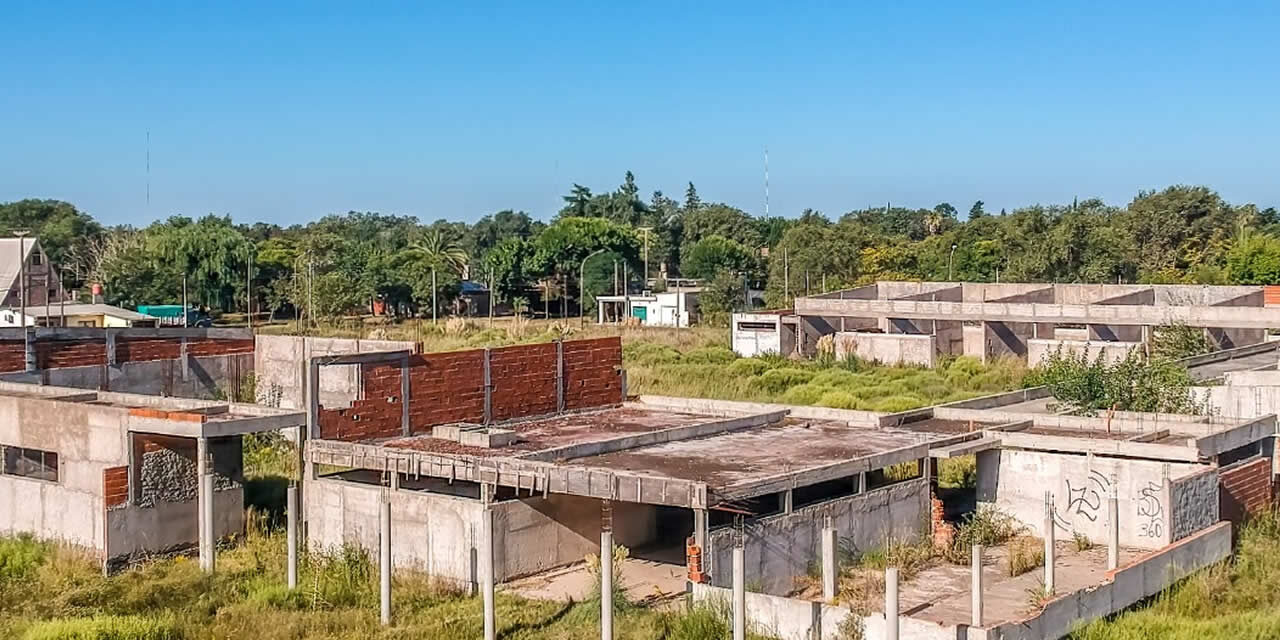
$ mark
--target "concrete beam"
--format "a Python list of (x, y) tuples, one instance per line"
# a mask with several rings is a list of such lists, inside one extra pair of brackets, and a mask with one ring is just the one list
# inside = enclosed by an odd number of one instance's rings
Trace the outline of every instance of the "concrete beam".
[(1255, 419), (1239, 426), (1201, 437), (1196, 439), (1196, 448), (1202, 456), (1210, 457), (1272, 437), (1277, 436), (1277, 418), (1275, 414), (1270, 414)]
[(851, 300), (808, 298), (802, 297), (795, 300), (795, 312), (801, 316), (838, 316), (923, 319), (945, 319), (951, 321), (970, 321), (1078, 324), (1156, 325), (1178, 323), (1196, 327), (1242, 328), (1263, 329), (1280, 326), (1280, 308), (1184, 306), (1116, 305), (1031, 303), (959, 302), (887, 300)]
[(412, 355), (412, 350), (397, 350), (395, 351), (380, 351), (316, 356), (312, 356), (311, 361), (317, 363), (321, 366), (336, 365), (356, 365), (386, 363), (402, 361)]
[[(253, 339), (254, 335), (250, 330), (238, 328), (183, 328), (179, 327), (149, 328), (140, 327), (135, 328), (67, 327), (34, 327), (29, 329), (35, 339), (60, 340), (86, 340), (105, 339), (108, 331), (120, 338), (201, 338), (231, 340), (246, 340)], [(24, 330), (20, 327), (0, 328), (0, 340), (24, 340)]]
[(943, 447), (929, 449), (929, 456), (933, 458), (951, 458), (974, 454), (987, 450), (1000, 448), (1002, 441), (997, 437), (982, 437), (980, 438)]
[(1084, 437), (1051, 436), (1010, 432), (993, 432), (986, 434), (991, 437), (998, 437), (1002, 442), (1002, 447), (1035, 450), (1080, 453), (1186, 462), (1199, 462), (1201, 457), (1198, 451), (1187, 447), (1116, 440), (1096, 439)]

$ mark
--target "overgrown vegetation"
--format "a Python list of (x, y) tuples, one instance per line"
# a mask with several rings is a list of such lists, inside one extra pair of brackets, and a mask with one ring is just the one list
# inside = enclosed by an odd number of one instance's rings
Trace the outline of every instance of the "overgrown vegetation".
[(950, 547), (943, 551), (944, 558), (953, 564), (968, 565), (971, 561), (971, 547), (976, 544), (989, 547), (1006, 543), (1024, 532), (1026, 528), (1013, 516), (988, 503), (980, 503), (976, 510), (966, 516), (963, 522), (958, 525)]
[(1253, 640), (1280, 638), (1280, 590), (1275, 588), (1280, 576), (1280, 513), (1273, 511), (1252, 520), (1241, 532), (1234, 559), (1196, 574), (1157, 597), (1142, 609), (1122, 614), (1110, 620), (1094, 622), (1073, 634), (1072, 640), (1134, 640), (1152, 638), (1172, 640)]
[(938, 461), (938, 483), (940, 488), (949, 489), (972, 489), (977, 487), (977, 464), (976, 455), (972, 454), (953, 458), (943, 458)]
[(1137, 350), (1130, 351), (1123, 359), (1109, 363), (1101, 352), (1092, 358), (1086, 353), (1065, 352), (1059, 348), (1024, 378), (1023, 383), (1027, 386), (1046, 385), (1057, 400), (1068, 408), (1086, 415), (1093, 415), (1102, 410), (1174, 413), (1196, 413), (1202, 409), (1190, 394), (1194, 381), (1185, 367), (1166, 359), (1149, 358)]
[[(26, 537), (0, 538), (0, 637), (22, 640), (183, 640), (237, 638), (260, 640), (360, 640), (371, 638), (474, 638), (482, 636), (481, 601), (458, 588), (411, 571), (397, 571), (393, 593), (396, 625), (388, 632), (378, 624), (377, 572), (364, 552), (351, 546), (326, 553), (303, 553), (298, 591), (288, 591), (284, 585), (285, 545), (281, 532), (255, 513), (246, 536), (220, 553), (217, 575), (204, 575), (193, 560), (183, 557), (155, 560), (110, 577), (103, 576), (96, 557), (74, 548), (39, 542)], [(497, 599), (498, 637), (514, 640), (542, 640), (598, 637), (598, 604), (530, 601), (499, 592)], [(632, 605), (616, 612), (615, 637), (625, 640), (719, 640), (728, 636), (728, 613), (716, 607), (664, 612)]]
[(636, 393), (716, 398), (720, 399), (819, 406), (885, 412), (897, 412), (945, 402), (951, 402), (1017, 388), (1026, 372), (1024, 364), (1006, 359), (986, 366), (973, 357), (957, 357), (935, 368), (882, 365), (854, 358), (821, 357), (810, 360), (794, 360), (777, 356), (739, 358), (729, 348), (722, 333), (717, 342), (684, 351), (659, 343), (632, 340), (624, 346), (624, 360), (627, 366), (629, 389)]
[(1007, 545), (1008, 557), (1006, 567), (1009, 577), (1016, 577), (1044, 565), (1044, 543), (1042, 539), (1027, 535), (1020, 535), (1011, 540)]

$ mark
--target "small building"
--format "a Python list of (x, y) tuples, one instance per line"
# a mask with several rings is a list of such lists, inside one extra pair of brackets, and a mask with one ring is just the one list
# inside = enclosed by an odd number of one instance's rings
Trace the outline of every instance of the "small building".
[[(0, 448), (4, 451), (0, 485), (0, 534), (29, 533), (93, 550), (106, 568), (112, 569), (155, 554), (194, 548), (198, 541), (199, 505), (212, 499), (215, 539), (244, 532), (242, 435), (296, 426), (304, 421), (303, 413), (258, 406), (0, 382)], [(211, 496), (199, 480), (205, 473), (213, 476)]]
[(54, 303), (47, 305), (27, 305), (25, 322), (21, 321), (22, 312), (20, 308), (15, 307), (0, 309), (0, 326), (7, 327), (30, 326), (57, 327), (88, 327), (93, 328), (116, 327), (158, 327), (158, 319), (149, 315), (101, 303), (85, 304), (66, 304)]
[(648, 326), (677, 327), (687, 327), (698, 321), (698, 297), (702, 288), (690, 287), (665, 292), (636, 295), (619, 295), (597, 296), (597, 321), (602, 324), (607, 323), (618, 323), (633, 316), (640, 324)]
[(0, 238), (0, 292), (0, 307), (21, 307), (24, 288), (27, 306), (42, 305), (50, 301), (62, 300), (61, 281), (42, 248), (38, 238), (28, 237)]

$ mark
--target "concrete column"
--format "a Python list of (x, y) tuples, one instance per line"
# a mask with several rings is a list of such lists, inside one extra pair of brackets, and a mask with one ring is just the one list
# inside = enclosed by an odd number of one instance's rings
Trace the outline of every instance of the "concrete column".
[(794, 501), (793, 490), (787, 489), (782, 493), (783, 513), (789, 514), (793, 512), (794, 506)]
[(200, 562), (202, 570), (211, 573), (215, 573), (216, 559), (216, 543), (214, 523), (214, 474), (206, 473), (200, 477), (200, 488), (198, 499), (201, 516), (200, 543)]
[(1115, 485), (1113, 481), (1112, 486), (1113, 488), (1108, 500), (1108, 570), (1114, 570), (1118, 568), (1119, 554), (1119, 528), (1118, 517), (1119, 513), (1118, 504), (1118, 497), (1114, 488)]
[(745, 552), (743, 546), (735, 546), (732, 553), (733, 572), (732, 579), (732, 608), (733, 640), (745, 640), (745, 629), (746, 625), (745, 608)]
[(695, 542), (705, 554), (708, 534), (708, 509), (693, 508), (694, 522), (694, 534)]
[(207, 491), (206, 478), (209, 473), (208, 454), (208, 440), (203, 437), (197, 437), (197, 466), (196, 470), (197, 482), (197, 531), (199, 559), (201, 570), (209, 571), (208, 560), (210, 555), (209, 540), (206, 536), (206, 505), (211, 502), (211, 491)]
[(296, 589), (298, 580), (298, 488), (295, 484), (287, 487), (286, 524), (287, 550), (287, 580), (289, 589)]
[(829, 602), (834, 600), (837, 594), (838, 565), (837, 560), (837, 533), (835, 529), (829, 526), (822, 530), (822, 562), (823, 596), (824, 600)]
[(885, 640), (899, 640), (899, 596), (898, 569), (894, 567), (888, 567), (885, 573), (886, 586), (885, 597)]
[(411, 435), (410, 412), (410, 397), (411, 393), (410, 384), (410, 375), (409, 356), (405, 356), (401, 361), (400, 365), (401, 381), (401, 412), (402, 434), (407, 437)]
[(600, 568), (601, 592), (601, 640), (613, 640), (613, 564), (612, 551), (613, 547), (612, 532), (606, 529), (601, 531)]
[(983, 590), (982, 561), (983, 555), (982, 546), (976, 544), (972, 546), (971, 567), (971, 627), (981, 627), (983, 623)]
[(481, 577), (481, 588), (483, 601), (484, 640), (496, 640), (494, 589), (493, 525), (492, 511), (486, 504), (481, 520), (481, 547), (478, 551)]
[(1053, 594), (1055, 585), (1055, 525), (1053, 516), (1054, 506), (1054, 499), (1052, 493), (1046, 493), (1045, 500), (1044, 564), (1044, 589), (1047, 594)]
[(391, 549), (391, 503), (388, 495), (380, 505), (380, 555), (379, 559), (380, 595), (380, 619), (382, 625), (387, 626), (391, 624), (391, 574), (392, 570)]

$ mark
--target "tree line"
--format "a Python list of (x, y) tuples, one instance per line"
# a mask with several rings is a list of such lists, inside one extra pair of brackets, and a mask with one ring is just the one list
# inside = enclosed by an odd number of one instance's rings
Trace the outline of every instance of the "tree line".
[(377, 303), (401, 317), (463, 312), (457, 301), (464, 279), (491, 287), (495, 299), (523, 309), (536, 299), (554, 313), (624, 286), (634, 293), (659, 276), (694, 278), (704, 282), (703, 311), (719, 316), (747, 305), (744, 286), (765, 292), (755, 303), (784, 308), (796, 296), (887, 279), (991, 281), (1264, 284), (1280, 282), (1280, 216), (1274, 208), (1230, 204), (1208, 187), (1180, 185), (1137, 194), (1126, 206), (1115, 206), (1094, 198), (1058, 205), (1032, 205), (993, 214), (978, 200), (962, 219), (957, 208), (946, 201), (928, 209), (887, 205), (853, 210), (834, 218), (808, 208), (794, 218), (756, 216), (728, 204), (703, 201), (692, 182), (679, 201), (658, 191), (643, 199), (634, 175), (628, 171), (619, 187), (599, 193), (575, 183), (563, 198), (563, 208), (546, 223), (520, 211), (499, 211), (471, 223), (443, 220), (425, 223), (412, 216), (353, 211), (287, 227), (264, 222), (237, 225), (227, 215), (174, 216), (143, 227), (103, 225), (68, 202), (30, 199), (0, 204), (0, 235), (22, 230), (39, 237), (51, 259), (73, 284), (102, 283), (108, 303), (126, 306), (180, 301), (185, 282), (190, 301), (226, 311), (243, 310), (251, 286), (254, 309), (284, 314), (303, 312), (319, 317), (366, 312)]

